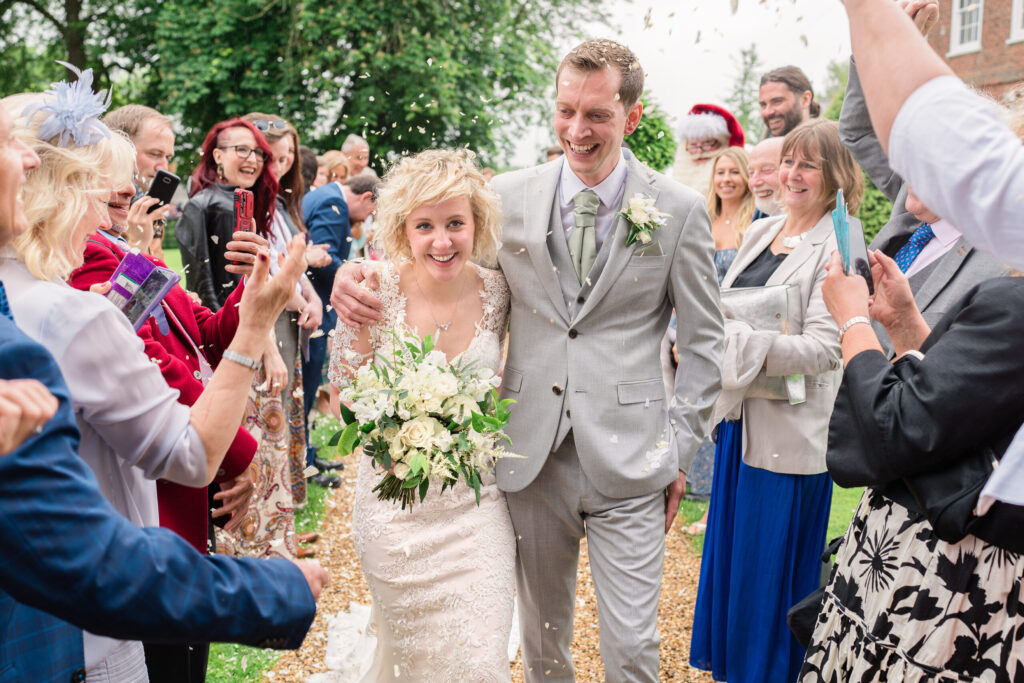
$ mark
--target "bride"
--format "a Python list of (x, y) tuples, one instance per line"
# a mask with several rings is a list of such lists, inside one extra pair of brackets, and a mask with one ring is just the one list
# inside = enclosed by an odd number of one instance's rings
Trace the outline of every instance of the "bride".
[[(365, 455), (360, 461), (353, 515), (354, 544), (373, 598), (370, 632), (378, 638), (373, 663), (362, 681), (427, 680), (510, 681), (508, 649), (513, 610), (515, 540), (504, 497), (490, 475), (484, 479), (479, 507), (472, 489), (462, 483), (442, 493), (432, 485), (424, 501), (415, 503), (410, 513), (391, 501), (379, 501), (372, 489), (382, 475)], [(340, 322), (335, 333), (329, 375), (335, 385), (343, 386), (361, 364), (374, 362), (374, 355), (391, 356), (394, 330), (432, 337), (451, 362), (458, 358), (499, 371), (508, 315), (509, 290), (502, 275), (475, 263), (494, 263), (499, 241), (499, 200), (480, 173), (470, 151), (429, 150), (400, 161), (390, 170), (379, 192), (374, 242), (392, 258), (377, 271), (383, 319), (358, 331)]]

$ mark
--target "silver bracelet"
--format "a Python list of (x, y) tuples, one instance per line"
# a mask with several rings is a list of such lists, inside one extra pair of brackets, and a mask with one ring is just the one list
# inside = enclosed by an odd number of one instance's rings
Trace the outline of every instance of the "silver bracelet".
[(848, 330), (853, 326), (859, 324), (865, 324), (870, 325), (871, 323), (870, 319), (864, 316), (854, 316), (848, 320), (840, 327), (838, 333), (840, 343)]
[(229, 349), (222, 352), (222, 358), (232, 361), (253, 370), (259, 370), (261, 363), (253, 359)]

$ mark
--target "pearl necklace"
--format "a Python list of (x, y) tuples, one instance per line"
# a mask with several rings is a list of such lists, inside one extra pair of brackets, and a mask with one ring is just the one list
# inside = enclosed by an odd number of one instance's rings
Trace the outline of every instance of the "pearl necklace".
[(808, 232), (804, 232), (794, 236), (790, 236), (782, 235), (781, 239), (783, 247), (790, 249), (795, 249), (805, 238)]

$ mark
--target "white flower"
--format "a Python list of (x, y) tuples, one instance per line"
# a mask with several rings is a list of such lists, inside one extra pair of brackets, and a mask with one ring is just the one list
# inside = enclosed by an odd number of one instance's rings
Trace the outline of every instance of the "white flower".
[(437, 435), (441, 432), (448, 432), (435, 418), (420, 415), (402, 425), (399, 431), (399, 438), (408, 448), (426, 449), (432, 446)]
[(401, 480), (405, 480), (409, 473), (411, 469), (409, 465), (404, 462), (395, 462), (393, 466), (393, 472), (394, 476)]
[(443, 372), (434, 380), (432, 385), (433, 393), (443, 400), (455, 396), (458, 392), (458, 381), (456, 377), (448, 372)]
[(452, 417), (461, 422), (465, 418), (470, 416), (472, 412), (479, 409), (478, 402), (471, 397), (464, 394), (458, 394), (446, 400), (443, 414), (447, 417)]
[(640, 232), (638, 235), (638, 239), (644, 244), (649, 244), (652, 240), (650, 232)]
[(447, 367), (448, 363), (446, 355), (441, 351), (435, 349), (426, 354), (423, 360), (424, 363), (432, 365), (439, 368), (443, 368)]

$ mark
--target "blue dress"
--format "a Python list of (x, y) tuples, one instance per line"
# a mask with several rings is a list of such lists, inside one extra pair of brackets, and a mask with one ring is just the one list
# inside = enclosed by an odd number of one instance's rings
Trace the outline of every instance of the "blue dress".
[[(690, 665), (711, 672), (715, 680), (733, 683), (755, 682), (788, 683), (796, 680), (805, 654), (786, 624), (788, 609), (821, 586), (821, 556), (824, 548), (833, 482), (827, 473), (812, 475), (783, 474), (748, 466), (742, 462), (742, 421), (719, 423), (708, 523), (705, 536), (690, 653)], [(775, 255), (766, 249), (735, 282), (735, 286), (762, 286), (786, 256)]]

